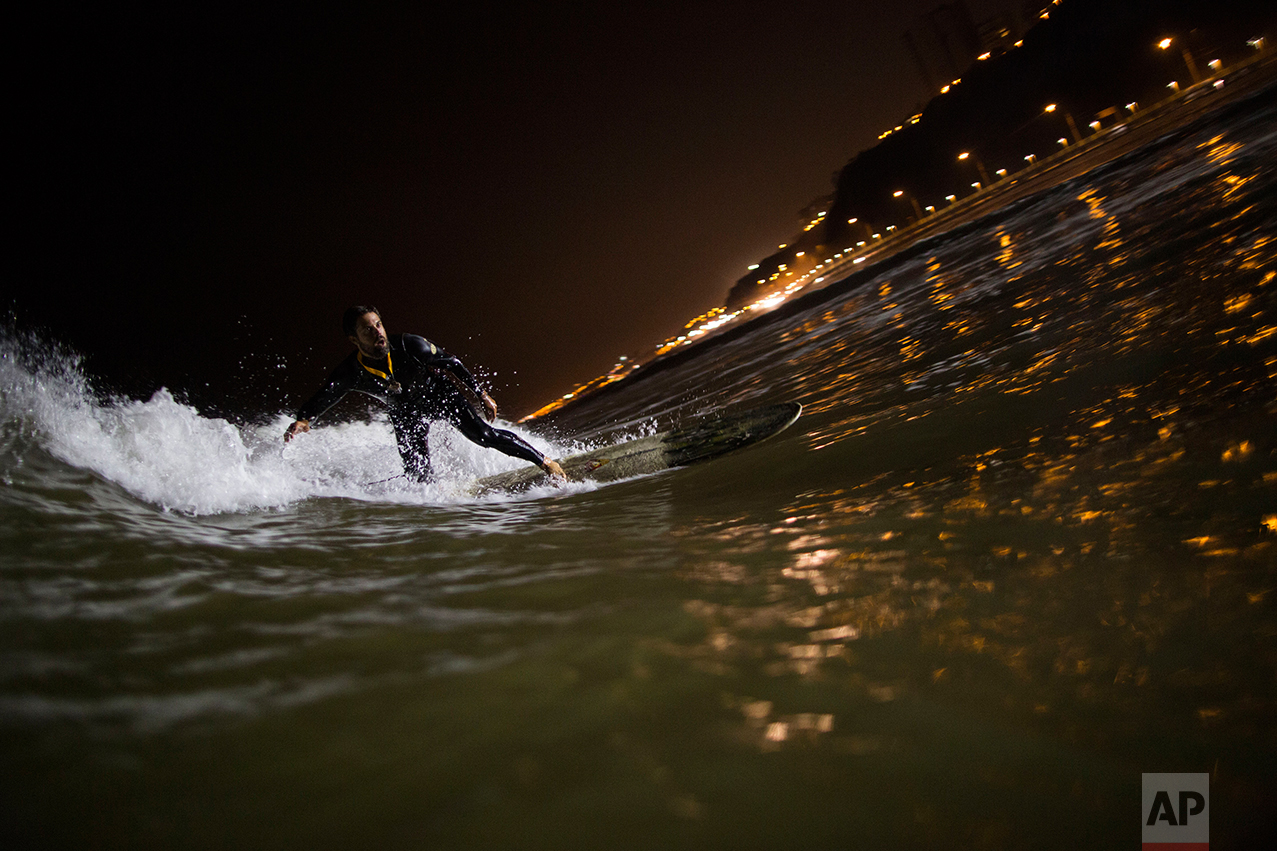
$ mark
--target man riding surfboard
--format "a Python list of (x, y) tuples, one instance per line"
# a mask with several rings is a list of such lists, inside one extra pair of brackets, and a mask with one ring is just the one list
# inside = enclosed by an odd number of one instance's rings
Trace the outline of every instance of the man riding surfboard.
[(322, 387), (299, 410), (285, 434), (285, 442), (310, 429), (311, 423), (351, 391), (373, 396), (386, 406), (407, 477), (422, 483), (432, 477), (428, 440), (431, 422), (444, 419), (474, 443), (536, 464), (557, 480), (566, 480), (561, 465), (512, 432), (492, 427), (479, 414), (458, 385), (472, 392), (484, 407), (488, 420), (496, 419), (496, 403), (458, 359), (422, 337), (411, 334), (387, 335), (377, 308), (357, 304), (343, 314), (343, 330), (355, 350), (334, 369)]

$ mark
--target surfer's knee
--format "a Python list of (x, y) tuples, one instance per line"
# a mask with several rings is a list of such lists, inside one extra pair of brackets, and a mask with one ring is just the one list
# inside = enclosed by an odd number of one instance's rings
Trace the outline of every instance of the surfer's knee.
[(485, 423), (480, 423), (464, 432), (466, 437), (478, 445), (492, 449), (499, 448), (509, 441), (510, 433), (501, 431)]

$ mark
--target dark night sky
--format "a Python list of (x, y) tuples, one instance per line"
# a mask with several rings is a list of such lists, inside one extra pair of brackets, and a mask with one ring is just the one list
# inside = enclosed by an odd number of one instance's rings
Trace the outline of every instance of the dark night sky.
[[(930, 97), (902, 46), (900, 33), (938, 0), (871, 2), (596, 3), (470, 6), (455, 12), (317, 11), (299, 4), (293, 12), (166, 9), (163, 13), (46, 11), (10, 27), (17, 45), (15, 196), (21, 219), (8, 277), (20, 327), (41, 326), (85, 352), (89, 364), (127, 391), (147, 392), (161, 382), (199, 403), (292, 408), (347, 350), (336, 323), (343, 308), (356, 300), (379, 304), (390, 329), (420, 332), (461, 356), (475, 373), (488, 376), (508, 418), (526, 412), (609, 368), (620, 354), (643, 355), (697, 314), (722, 303), (733, 281), (797, 230), (799, 209), (832, 189), (831, 174)], [(1003, 3), (971, 0), (977, 19)]]

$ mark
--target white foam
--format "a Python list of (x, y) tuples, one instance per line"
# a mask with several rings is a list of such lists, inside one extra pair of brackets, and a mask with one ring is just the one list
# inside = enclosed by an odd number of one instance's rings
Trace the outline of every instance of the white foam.
[[(432, 460), (439, 481), (424, 485), (404, 480), (391, 426), (386, 420), (320, 425), (285, 446), (282, 437), (291, 418), (282, 413), (265, 426), (238, 426), (224, 419), (206, 417), (162, 388), (146, 401), (123, 400), (102, 402), (94, 398), (73, 355), (45, 354), (36, 365), (11, 338), (0, 341), (0, 411), (5, 427), (33, 433), (42, 449), (66, 463), (92, 471), (164, 510), (206, 514), (279, 508), (312, 497), (331, 497), (418, 504), (468, 502), (465, 485), (475, 478), (520, 467), (526, 462), (474, 445), (445, 423), (433, 426), (430, 440)], [(497, 425), (513, 431), (557, 456), (564, 450), (503, 421)], [(523, 499), (559, 492), (549, 487), (528, 492)], [(571, 486), (570, 493), (589, 486)]]

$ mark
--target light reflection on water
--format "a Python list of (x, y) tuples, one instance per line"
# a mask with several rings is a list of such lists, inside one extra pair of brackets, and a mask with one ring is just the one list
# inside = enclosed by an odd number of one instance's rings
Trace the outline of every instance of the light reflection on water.
[[(1105, 189), (1085, 185), (1051, 222), (1016, 222), (901, 265), (871, 287), (797, 316), (774, 336), (790, 357), (767, 376), (807, 402), (806, 452), (830, 456), (803, 476), (804, 489), (767, 521), (708, 517), (682, 533), (692, 550), (682, 575), (699, 591), (683, 608), (706, 627), (701, 640), (668, 651), (733, 688), (725, 704), (736, 714), (735, 739), (766, 754), (790, 747), (842, 754), (904, 753), (911, 744), (862, 720), (864, 705), (937, 700), (968, 707), (992, 706), (1009, 723), (1059, 736), (1083, 748), (1142, 754), (1144, 771), (1160, 745), (1197, 770), (1209, 770), (1236, 801), (1257, 803), (1272, 791), (1251, 784), (1265, 759), (1247, 751), (1252, 738), (1270, 752), (1277, 622), (1273, 615), (1277, 474), (1274, 470), (1277, 358), (1273, 353), (1276, 252), (1270, 138), (1245, 143), (1217, 135), (1197, 146), (1221, 173), (1179, 148), (1156, 164), (1178, 191), (1158, 195), (1125, 174), (1110, 175)], [(808, 699), (777, 700), (768, 679), (808, 683)], [(783, 463), (810, 464), (796, 453)]]
[[(982, 665), (995, 665), (1010, 679), (1000, 696), (1027, 718), (1091, 708), (1139, 704), (1139, 718), (1177, 716), (1187, 683), (1209, 685), (1213, 698), (1193, 703), (1189, 714), (1206, 724), (1236, 712), (1235, 722), (1254, 726), (1271, 712), (1270, 683), (1251, 684), (1254, 657), (1229, 660), (1240, 648), (1271, 643), (1273, 624), (1253, 608), (1264, 603), (1271, 591), (1274, 542), (1264, 532), (1260, 503), (1252, 504), (1252, 524), (1205, 531), (1226, 518), (1183, 504), (1181, 467), (1187, 452), (1201, 453), (1169, 435), (1146, 433), (1144, 446), (1111, 452), (1113, 420), (1076, 423), (1080, 432), (1048, 452), (1036, 436), (1024, 448), (997, 448), (962, 458), (942, 476), (927, 470), (909, 482), (889, 473), (854, 486), (799, 494), (775, 524), (697, 530), (696, 539), (717, 542), (713, 558), (690, 568), (688, 580), (710, 590), (746, 584), (766, 600), (744, 605), (695, 598), (686, 609), (708, 623), (707, 636), (693, 657), (707, 670), (724, 675), (745, 665), (769, 676), (858, 678), (867, 698), (886, 702), (907, 693), (971, 687)], [(1204, 489), (1254, 486), (1277, 478), (1253, 465), (1253, 442), (1228, 442), (1210, 475), (1232, 476), (1199, 482)], [(857, 674), (858, 648), (889, 633), (905, 634), (912, 649), (887, 681)], [(1203, 635), (1192, 664), (1178, 669), (1157, 654), (1159, 645), (1199, 623), (1217, 623), (1237, 620), (1236, 634), (1214, 627), (1209, 649)], [(757, 728), (759, 747), (775, 748), (781, 729), (755, 723), (772, 716), (748, 702), (745, 726)], [(779, 550), (789, 553), (763, 573), (747, 565)], [(1089, 735), (1107, 739), (1131, 735), (1126, 728), (1099, 727)], [(832, 734), (835, 719), (829, 714), (818, 730)], [(1175, 539), (1185, 529), (1202, 528), (1204, 534)], [(1243, 695), (1258, 684), (1254, 701)]]

